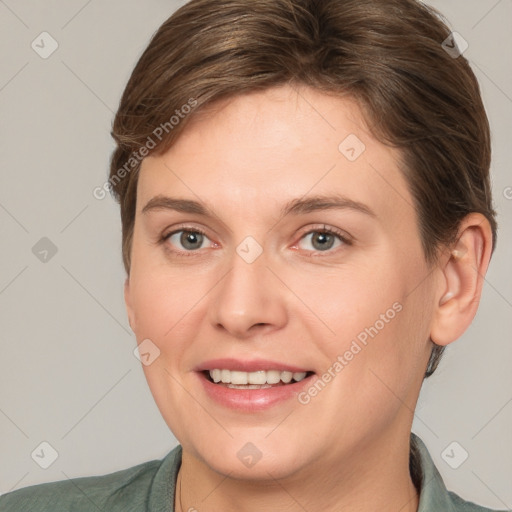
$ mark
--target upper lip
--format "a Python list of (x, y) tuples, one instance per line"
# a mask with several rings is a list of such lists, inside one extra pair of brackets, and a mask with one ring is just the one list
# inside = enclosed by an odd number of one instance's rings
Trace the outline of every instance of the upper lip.
[(226, 369), (235, 371), (252, 372), (265, 370), (286, 371), (295, 373), (312, 371), (310, 370), (288, 364), (275, 361), (259, 359), (247, 360), (242, 360), (231, 358), (221, 358), (219, 359), (214, 359), (203, 362), (196, 369), (196, 371), (203, 371), (217, 369)]

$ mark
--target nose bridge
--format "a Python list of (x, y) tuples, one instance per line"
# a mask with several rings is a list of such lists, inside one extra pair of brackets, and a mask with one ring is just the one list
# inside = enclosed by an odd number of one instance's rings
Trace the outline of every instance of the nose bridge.
[(262, 324), (276, 328), (281, 326), (286, 320), (286, 311), (283, 293), (278, 281), (267, 267), (269, 262), (267, 256), (261, 249), (256, 252), (256, 248), (251, 240), (245, 240), (237, 248), (230, 261), (230, 269), (217, 285), (210, 310), (211, 322), (217, 326), (221, 326), (235, 336), (240, 337), (248, 337), (253, 326)]

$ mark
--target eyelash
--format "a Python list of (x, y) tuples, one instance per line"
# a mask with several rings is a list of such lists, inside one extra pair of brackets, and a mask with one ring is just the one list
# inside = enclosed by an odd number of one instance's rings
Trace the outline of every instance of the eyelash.
[[(352, 245), (352, 240), (345, 234), (339, 230), (324, 225), (322, 228), (318, 229), (319, 228), (312, 229), (308, 231), (301, 236), (300, 240), (313, 233), (326, 233), (332, 235), (336, 237), (346, 246)], [(317, 257), (323, 253), (330, 254), (334, 254), (342, 248), (339, 248), (334, 250), (320, 251), (307, 251), (307, 257)]]
[[(300, 240), (313, 233), (326, 233), (338, 237), (343, 244), (348, 246), (352, 245), (352, 240), (347, 237), (344, 233), (336, 229), (324, 225), (321, 229), (312, 229), (302, 235)], [(208, 235), (200, 228), (189, 226), (180, 226), (179, 229), (175, 229), (168, 233), (163, 235), (159, 241), (160, 244), (165, 244), (172, 235), (182, 232), (195, 233), (208, 237)], [(186, 257), (191, 257), (200, 256), (199, 251), (182, 251), (171, 249), (166, 245), (166, 250), (170, 251), (174, 255)], [(326, 251), (306, 251), (310, 253), (306, 257), (315, 257), (314, 255), (322, 252), (331, 253), (337, 252), (328, 250)]]
[[(204, 231), (199, 228), (188, 226), (180, 226), (179, 229), (176, 229), (168, 233), (163, 235), (159, 242), (159, 243), (164, 244), (173, 235), (180, 232), (197, 233), (207, 237), (207, 235)], [(165, 245), (165, 249), (170, 252), (174, 255), (186, 257), (194, 257), (199, 255), (197, 251), (179, 251), (174, 249), (170, 249), (168, 245)]]

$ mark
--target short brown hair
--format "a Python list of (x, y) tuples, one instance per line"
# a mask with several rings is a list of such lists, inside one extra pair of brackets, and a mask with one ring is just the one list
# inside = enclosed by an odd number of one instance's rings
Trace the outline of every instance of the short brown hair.
[[(489, 172), (491, 154), (489, 126), (477, 80), (466, 59), (448, 52), (442, 43), (450, 39), (452, 33), (437, 11), (415, 0), (192, 0), (176, 11), (155, 33), (136, 65), (125, 89), (113, 125), (112, 135), (117, 144), (111, 159), (109, 184), (111, 191), (121, 208), (124, 265), (128, 275), (136, 208), (136, 188), (141, 155), (163, 153), (172, 145), (192, 117), (214, 101), (280, 85), (305, 85), (327, 93), (348, 95), (357, 101), (375, 138), (400, 150), (402, 171), (410, 189), (419, 220), (419, 230), (426, 260), (431, 266), (437, 262), (438, 248), (455, 243), (460, 222), (469, 212), (480, 212), (490, 221), (495, 248), (497, 228), (492, 202)], [(431, 375), (438, 364), (444, 348), (434, 345), (426, 374)]]

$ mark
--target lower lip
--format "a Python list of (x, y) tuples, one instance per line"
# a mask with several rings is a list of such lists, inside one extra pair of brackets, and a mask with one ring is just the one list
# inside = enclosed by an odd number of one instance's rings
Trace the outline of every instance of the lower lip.
[(197, 373), (208, 396), (213, 400), (221, 405), (232, 409), (250, 412), (256, 412), (268, 409), (285, 401), (295, 398), (305, 387), (310, 385), (313, 374), (305, 378), (299, 382), (259, 389), (234, 389), (211, 382), (202, 371)]

